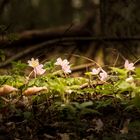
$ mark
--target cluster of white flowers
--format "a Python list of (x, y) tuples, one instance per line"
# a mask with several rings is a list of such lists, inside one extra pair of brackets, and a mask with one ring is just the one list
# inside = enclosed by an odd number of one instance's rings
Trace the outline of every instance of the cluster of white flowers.
[[(44, 69), (43, 68), (43, 64), (39, 64), (39, 60), (37, 59), (31, 58), (31, 60), (28, 60), (28, 65), (33, 68), (33, 70), (30, 74), (32, 74), (33, 71), (34, 73), (35, 77), (37, 76), (35, 75), (40, 75), (44, 74), (46, 70)], [(105, 70), (104, 70), (100, 67), (98, 68), (93, 68), (91, 72), (92, 75), (98, 75), (100, 80), (103, 81), (107, 81), (109, 76)], [(55, 63), (55, 65), (60, 65), (64, 73), (67, 74), (71, 73), (70, 64), (69, 66), (69, 61), (66, 59), (62, 60), (61, 58), (58, 58)], [(0, 95), (7, 94), (9, 93), (18, 91), (18, 89), (13, 87), (14, 86), (4, 85), (1, 87), (0, 88)], [(32, 88), (28, 88), (24, 93), (25, 94), (33, 94), (42, 90), (47, 90), (47, 88), (41, 87), (30, 87)], [(129, 61), (127, 60), (125, 60), (124, 67), (127, 71), (127, 72), (132, 71), (135, 69), (134, 64), (135, 63), (129, 63)], [(126, 77), (126, 82), (132, 83), (134, 80), (132, 76), (130, 74), (127, 79)]]
[[(35, 76), (37, 75), (41, 75), (45, 73), (45, 71), (47, 70), (43, 69), (43, 64), (39, 64), (39, 60), (38, 59), (30, 58), (32, 59), (28, 61), (29, 66), (33, 68), (33, 69)], [(55, 63), (55, 65), (60, 65), (64, 73), (67, 74), (71, 73), (70, 64), (69, 66), (69, 61), (66, 59), (63, 60), (60, 58), (59, 57)], [(99, 79), (102, 81), (106, 81), (108, 79), (108, 75), (107, 72), (100, 67), (98, 68), (93, 68), (91, 74), (94, 75), (99, 75)], [(135, 69), (134, 64), (135, 63), (129, 63), (129, 61), (127, 60), (125, 60), (124, 68), (128, 71), (133, 71)]]
[(95, 68), (91, 70), (93, 71), (91, 72), (93, 76), (94, 75), (98, 75), (99, 73), (99, 77), (101, 81), (106, 81), (108, 77), (108, 75), (106, 71), (105, 71), (101, 68), (96, 68), (98, 69)]
[[(129, 63), (128, 59), (127, 61), (126, 59), (124, 66), (124, 68), (128, 71), (133, 71), (135, 69), (134, 64), (135, 63)], [(133, 83), (134, 80), (132, 76), (130, 75), (127, 79), (126, 77), (126, 82), (131, 83)]]
[[(96, 68), (98, 69), (94, 68), (93, 68), (91, 73), (93, 74), (91, 75), (98, 75), (99, 73), (99, 77), (101, 81), (106, 81), (108, 79), (108, 75), (106, 71), (105, 71), (101, 68)], [(134, 64), (135, 63), (129, 63), (129, 61), (127, 60), (125, 60), (124, 68), (128, 71), (133, 71), (135, 69)], [(128, 80), (130, 80), (130, 77), (132, 80), (132, 76), (131, 78), (130, 76)]]
[(30, 58), (32, 59), (28, 61), (29, 66), (32, 67), (34, 72), (35, 76), (37, 75), (41, 75), (45, 73), (45, 71), (47, 70), (43, 69), (43, 64), (39, 64), (39, 60), (38, 59)]
[(69, 63), (67, 59), (62, 60), (61, 58), (58, 58), (55, 64), (56, 65), (60, 65), (61, 66), (64, 73), (67, 73), (65, 74), (71, 73), (71, 71)]
[[(31, 58), (31, 60), (28, 60), (28, 65), (33, 68), (33, 72), (34, 72), (36, 78), (36, 75), (40, 75), (44, 74), (46, 70), (44, 69), (43, 68), (43, 64), (39, 64), (39, 60), (37, 59)], [(69, 63), (67, 59), (62, 60), (61, 58), (58, 58), (55, 64), (56, 65), (60, 65), (62, 69), (65, 74), (71, 73), (71, 71)]]

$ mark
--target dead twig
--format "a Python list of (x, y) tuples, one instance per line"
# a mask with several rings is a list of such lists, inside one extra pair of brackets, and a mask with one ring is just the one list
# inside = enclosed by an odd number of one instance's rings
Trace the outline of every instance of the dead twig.
[(71, 69), (73, 73), (74, 72), (79, 71), (85, 69), (89, 67), (91, 67), (95, 65), (95, 63), (90, 63), (86, 64), (83, 64), (76, 66)]

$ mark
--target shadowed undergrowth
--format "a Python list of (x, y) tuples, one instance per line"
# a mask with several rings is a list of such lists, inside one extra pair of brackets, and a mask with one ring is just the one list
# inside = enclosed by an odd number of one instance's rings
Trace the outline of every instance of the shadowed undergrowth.
[(9, 75), (1, 75), (0, 78), (0, 130), (0, 138), (5, 140), (12, 139), (42, 140), (52, 139), (69, 140), (73, 139), (78, 140), (84, 139), (85, 140), (118, 140), (122, 139), (131, 140), (138, 140), (140, 137), (139, 133), (140, 127), (140, 101), (140, 81), (140, 68), (135, 68), (133, 63), (131, 63), (127, 60), (125, 61), (124, 68), (110, 67), (104, 69), (99, 65), (86, 72), (82, 77), (71, 77), (72, 70), (71, 66), (67, 60), (62, 60), (60, 57), (56, 62), (54, 60), (40, 65), (38, 60), (32, 59), (28, 63), (31, 68), (30, 70), (26, 64), (19, 62), (15, 63), (13, 68), (9, 71)]

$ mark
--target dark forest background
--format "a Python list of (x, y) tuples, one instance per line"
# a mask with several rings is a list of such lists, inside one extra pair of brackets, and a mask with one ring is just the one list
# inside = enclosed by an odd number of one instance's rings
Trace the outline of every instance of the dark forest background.
[(106, 64), (111, 65), (117, 62), (119, 66), (124, 59), (129, 59), (134, 62), (140, 57), (140, 49), (139, 45), (140, 37), (140, 9), (140, 1), (138, 0), (78, 0), (9, 0), (1, 0), (0, 3), (0, 67), (4, 67), (8, 65), (13, 61), (21, 59), (24, 61), (33, 57), (38, 57), (43, 61), (52, 59), (60, 56), (68, 58), (71, 62), (75, 65), (83, 63), (87, 63), (87, 59), (81, 59), (80, 56), (86, 57), (94, 60), (103, 65)]

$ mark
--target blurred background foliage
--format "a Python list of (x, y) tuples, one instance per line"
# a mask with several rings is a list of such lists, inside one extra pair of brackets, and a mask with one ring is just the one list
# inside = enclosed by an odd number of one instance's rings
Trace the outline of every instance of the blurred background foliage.
[(99, 16), (100, 19), (95, 18), (95, 22), (99, 22), (97, 23), (102, 25), (99, 27), (97, 28), (101, 28), (103, 33), (110, 36), (114, 35), (123, 36), (127, 35), (128, 36), (135, 35), (139, 35), (140, 33), (140, 27), (139, 25), (140, 21), (139, 17), (140, 13), (139, 10), (140, 4), (139, 0), (129, 0), (125, 1), (119, 0), (118, 1), (112, 0), (21, 0), (23, 1), (15, 0), (1, 0), (0, 5), (0, 24), (6, 26), (10, 26), (11, 31), (21, 31), (26, 29), (46, 28), (68, 24), (74, 23), (75, 24), (80, 22), (85, 19), (83, 18), (92, 12), (97, 13), (93, 16)]
[[(12, 30), (15, 31), (19, 31), (27, 29), (43, 28), (47, 28), (60, 25), (69, 24), (73, 22), (73, 21), (78, 22), (82, 19), (86, 11), (86, 9), (91, 0), (44, 0), (21, 0), (23, 1), (15, 0), (4, 0), (2, 1), (1, 2), (1, 10), (4, 10), (0, 12), (1, 16), (0, 20), (1, 24), (6, 25), (10, 25)], [(3, 4), (4, 2), (5, 1), (5, 4)], [(86, 5), (83, 4), (85, 3)]]
[[(51, 52), (51, 57), (59, 56), (61, 52), (73, 54), (74, 53), (80, 56), (85, 56), (95, 60), (99, 63), (103, 65), (106, 63), (108, 64), (112, 64), (116, 62), (118, 55), (123, 60), (127, 58), (136, 61), (140, 56), (140, 49), (139, 45), (140, 37), (140, 18), (139, 20), (140, 12), (139, 10), (140, 6), (140, 0), (124, 0), (126, 1), (118, 0), (56, 0), (21, 0), (23, 1), (15, 0), (0, 0), (0, 27), (1, 41), (3, 35), (7, 35), (12, 41), (16, 35), (10, 33), (20, 33), (27, 30), (44, 30), (52, 28), (56, 29), (66, 25), (69, 30), (66, 32), (70, 32), (73, 26), (80, 25), (85, 22), (88, 22), (84, 28), (89, 33), (89, 37), (94, 37), (93, 41), (85, 41), (73, 42), (66, 44), (53, 45), (53, 49), (49, 49), (49, 51), (44, 48), (36, 53), (32, 52), (33, 56), (37, 57), (45, 52), (46, 54), (43, 58), (47, 57), (47, 59), (51, 59), (48, 54)], [(12, 50), (15, 52), (21, 50), (13, 47), (8, 53), (4, 49), (2, 44), (1, 54), (2, 62), (4, 59), (9, 59), (13, 54)], [(109, 38), (107, 41), (100, 39), (97, 42), (98, 38)], [(92, 20), (86, 20), (92, 16)], [(116, 39), (115, 41), (112, 41), (112, 37)], [(68, 47), (65, 50), (63, 46)], [(83, 63), (80, 59), (78, 62)], [(64, 36), (65, 36), (65, 31), (63, 32)], [(87, 33), (84, 35), (88, 37)], [(75, 59), (73, 63), (77, 62)], [(68, 58), (70, 59), (70, 55)], [(83, 28), (80, 29), (83, 30)], [(5, 58), (4, 56), (5, 52)]]

